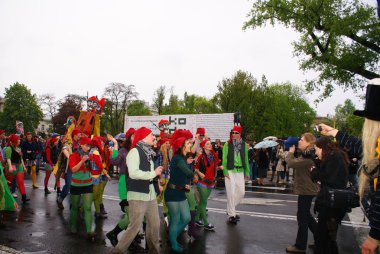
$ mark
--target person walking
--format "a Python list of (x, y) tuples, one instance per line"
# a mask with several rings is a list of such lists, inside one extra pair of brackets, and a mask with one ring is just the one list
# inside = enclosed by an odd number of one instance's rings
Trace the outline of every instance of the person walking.
[(89, 154), (91, 148), (92, 142), (90, 138), (86, 137), (82, 137), (80, 140), (80, 148), (75, 152), (70, 155), (69, 162), (69, 167), (72, 173), (71, 183), (70, 190), (70, 229), (71, 233), (76, 234), (77, 232), (77, 220), (80, 207), (81, 197), (82, 199), (82, 205), (84, 213), (84, 220), (86, 228), (86, 238), (91, 240), (94, 236), (94, 233), (92, 231), (92, 213), (93, 191), (93, 186), (91, 174), (91, 160)]
[[(24, 182), (24, 174), (27, 171), (22, 158), (22, 152), (20, 148), (20, 137), (15, 134), (11, 134), (8, 139), (8, 143), (5, 151), (7, 164), (8, 174), (8, 179), (7, 179), (10, 184), (16, 179), (17, 186), (22, 196), (22, 201), (25, 205), (30, 199), (26, 197), (26, 194)], [(11, 188), (11, 186), (8, 187)]]
[[(57, 163), (59, 154), (58, 141), (58, 139), (54, 137), (55, 138), (51, 138), (46, 142), (45, 155), (46, 160), (45, 171), (45, 176), (44, 180), (45, 192), (46, 195), (51, 193), (48, 188), (48, 184), (51, 173), (54, 166)], [(57, 191), (60, 190), (60, 182), (56, 180), (57, 187)]]
[(24, 162), (24, 164), (29, 172), (31, 172), (32, 185), (33, 189), (38, 189), (37, 182), (36, 161), (36, 157), (38, 153), (38, 150), (37, 143), (33, 140), (32, 133), (27, 131), (25, 139), (21, 144), (21, 148)]
[(247, 180), (249, 180), (249, 176), (248, 147), (247, 143), (245, 143), (241, 137), (242, 130), (244, 129), (240, 126), (234, 126), (232, 130), (232, 137), (229, 141), (224, 144), (223, 151), (223, 160), (222, 164), (223, 168), (223, 173), (225, 177), (225, 182), (227, 197), (227, 213), (229, 217), (228, 220), (231, 223), (236, 224), (240, 220), (240, 216), (236, 212), (236, 207), (242, 200), (244, 196), (245, 192), (245, 188), (244, 171), (246, 176)]
[(147, 221), (146, 236), (147, 244), (149, 253), (159, 253), (159, 228), (160, 224), (158, 211), (157, 196), (155, 188), (153, 184), (153, 179), (157, 176), (161, 175), (162, 169), (162, 165), (154, 169), (154, 161), (155, 153), (152, 148), (155, 138), (151, 130), (144, 127), (142, 127), (135, 131), (135, 136), (130, 150), (127, 156), (127, 163), (129, 178), (127, 181), (128, 191), (127, 199), (129, 203), (129, 224), (125, 232), (118, 243), (110, 253), (124, 253), (134, 239), (138, 232), (145, 217)]
[[(209, 224), (206, 211), (208, 199), (214, 186), (216, 181), (217, 170), (223, 168), (218, 166), (219, 162), (219, 159), (217, 155), (213, 150), (212, 145), (210, 140), (205, 140), (200, 143), (200, 147), (203, 149), (201, 154), (198, 158), (196, 165), (196, 169), (197, 169), (206, 176), (199, 179), (197, 183), (197, 187), (199, 195), (199, 201), (197, 213), (196, 218), (196, 222), (198, 226), (203, 226), (205, 230), (214, 231), (215, 227), (210, 223)], [(202, 219), (202, 221), (199, 220)]]

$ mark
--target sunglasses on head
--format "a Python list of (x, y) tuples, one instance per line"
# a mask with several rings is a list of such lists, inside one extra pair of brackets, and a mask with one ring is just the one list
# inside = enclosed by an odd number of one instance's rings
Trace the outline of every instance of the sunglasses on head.
[(232, 134), (241, 134), (238, 132), (232, 132)]
[(204, 134), (200, 134), (199, 136), (206, 136)]

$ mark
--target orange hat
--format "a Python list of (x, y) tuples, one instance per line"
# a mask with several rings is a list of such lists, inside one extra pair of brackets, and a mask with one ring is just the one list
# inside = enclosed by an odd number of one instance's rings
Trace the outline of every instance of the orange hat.
[(81, 138), (79, 143), (81, 144), (79, 145), (92, 145), (92, 142), (90, 138), (86, 136), (85, 136)]
[(135, 147), (138, 142), (142, 140), (149, 135), (152, 131), (149, 129), (145, 127), (142, 127), (136, 130), (133, 142), (131, 146), (131, 149)]

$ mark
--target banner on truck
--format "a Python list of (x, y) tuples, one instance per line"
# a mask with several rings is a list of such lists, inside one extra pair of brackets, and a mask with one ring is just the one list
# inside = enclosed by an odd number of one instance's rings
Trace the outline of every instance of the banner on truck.
[(155, 135), (159, 135), (158, 123), (161, 119), (165, 119), (170, 122), (169, 129), (170, 133), (172, 133), (177, 129), (185, 129), (190, 130), (195, 137), (196, 130), (198, 127), (202, 127), (206, 129), (206, 134), (213, 142), (215, 139), (219, 139), (223, 142), (228, 141), (230, 131), (233, 127), (234, 123), (234, 113), (224, 113), (222, 114), (187, 114), (169, 115), (147, 116), (130, 116), (126, 115), (125, 118), (124, 131), (132, 127), (137, 129), (144, 126), (152, 130)]

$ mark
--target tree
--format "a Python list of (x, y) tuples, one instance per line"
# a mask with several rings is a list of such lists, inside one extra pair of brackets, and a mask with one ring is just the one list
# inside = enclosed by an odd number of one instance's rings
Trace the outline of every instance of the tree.
[(158, 114), (161, 115), (164, 107), (164, 102), (166, 95), (167, 90), (166, 86), (160, 86), (156, 91), (155, 89), (153, 100), (153, 106), (157, 111)]
[(52, 94), (43, 94), (39, 96), (38, 97), (38, 102), (40, 106), (45, 114), (50, 116), (51, 120), (53, 118), (57, 111), (58, 104), (54, 95)]
[(107, 99), (106, 100), (104, 111), (104, 114), (102, 118), (102, 123), (110, 133), (120, 133), (124, 128), (124, 120), (127, 109), (132, 100), (137, 98), (137, 93), (135, 89), (134, 85), (127, 85), (120, 83), (110, 83), (105, 89), (103, 96)]
[(16, 82), (8, 88), (5, 88), (4, 105), (4, 109), (0, 116), (0, 127), (4, 129), (8, 133), (15, 133), (15, 126), (16, 120), (23, 122), (25, 132), (34, 132), (37, 127), (39, 123), (43, 118), (43, 113), (40, 107), (37, 102), (37, 98), (35, 94), (32, 94), (31, 90), (29, 89), (23, 84)]
[(260, 84), (247, 72), (238, 71), (232, 78), (224, 79), (218, 86), (218, 93), (215, 95), (218, 103), (223, 112), (241, 112), (241, 123), (248, 139), (253, 140), (259, 140), (267, 136), (277, 136), (281, 137), (290, 136), (298, 136), (306, 131), (310, 131), (310, 127), (316, 115), (315, 111), (311, 108), (304, 97), (304, 91), (298, 87), (288, 83), (269, 85), (267, 80), (264, 75)]
[(86, 100), (87, 99), (83, 96), (78, 95), (74, 94), (67, 94), (63, 99), (58, 102), (58, 108), (57, 113), (53, 116), (52, 121), (54, 127), (54, 131), (60, 133), (60, 134), (64, 134), (66, 130), (66, 128), (65, 124), (68, 116), (74, 116), (76, 120), (78, 120), (80, 112), (82, 109), (82, 105)]
[(337, 129), (341, 130), (355, 136), (360, 137), (362, 132), (363, 122), (364, 124), (364, 118), (353, 115), (354, 110), (355, 112), (355, 107), (353, 102), (349, 99), (347, 99), (342, 106), (341, 104), (340, 104), (336, 106), (335, 111), (335, 117), (336, 125)]
[(307, 81), (306, 86), (308, 91), (323, 89), (322, 98), (329, 96), (334, 89), (334, 84), (347, 88), (355, 89), (364, 87), (366, 79), (380, 78), (380, 28), (379, 21), (376, 16), (376, 9), (358, 0), (315, 0), (311, 1), (299, 0), (259, 0), (254, 2), (248, 20), (242, 29), (262, 27), (269, 22), (272, 26), (279, 23), (291, 28), (300, 33), (300, 40), (294, 43), (294, 54), (300, 58), (300, 68), (306, 71), (311, 69), (320, 73), (317, 79)]
[(135, 100), (129, 104), (127, 111), (127, 115), (130, 116), (147, 116), (152, 115), (150, 110), (148, 106), (144, 103), (144, 101), (139, 100)]

